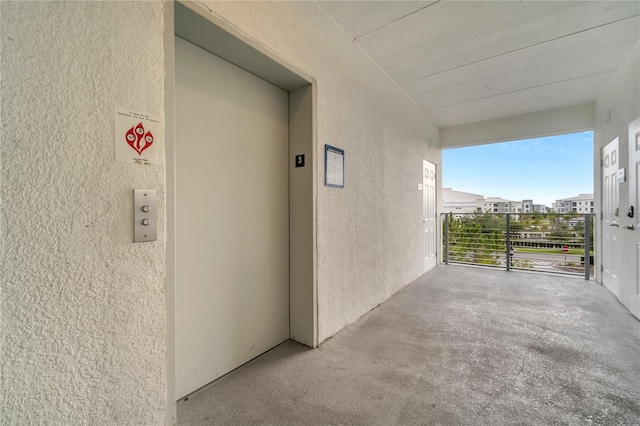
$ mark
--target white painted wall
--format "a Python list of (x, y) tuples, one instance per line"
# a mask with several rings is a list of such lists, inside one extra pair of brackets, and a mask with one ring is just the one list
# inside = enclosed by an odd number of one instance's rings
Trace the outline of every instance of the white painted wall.
[(0, 418), (3, 424), (163, 424), (165, 416), (165, 295), (164, 228), (160, 226), (157, 242), (132, 244), (132, 188), (159, 189), (159, 221), (164, 222), (164, 167), (114, 163), (114, 105), (119, 105), (163, 116), (163, 4), (156, 2), (1, 2), (1, 96), (0, 245), (1, 378)]
[[(419, 109), (324, 12), (318, 5), (312, 2), (200, 2), (217, 17), (228, 22), (296, 67), (315, 78), (317, 82), (317, 161), (318, 181), (317, 206), (318, 228), (318, 313), (319, 341), (326, 339), (423, 274), (422, 209), (422, 192), (417, 190), (417, 184), (422, 182), (422, 158), (436, 163), (440, 171), (441, 159), (439, 149), (429, 151), (427, 142), (430, 138), (434, 146), (438, 147), (438, 130), (427, 121)], [(345, 189), (324, 187), (324, 147), (325, 143), (345, 149)]]
[[(640, 116), (640, 44), (638, 44), (620, 67), (615, 75), (600, 96), (596, 104), (596, 129), (594, 135), (594, 195), (596, 207), (596, 213), (599, 218), (602, 207), (602, 195), (600, 154), (602, 147), (615, 138), (619, 137), (619, 165), (628, 169), (628, 124)], [(621, 283), (636, 283), (636, 257), (637, 231), (633, 232), (624, 230), (622, 226), (634, 224), (634, 219), (627, 218), (626, 213), (629, 206), (629, 180), (619, 185), (620, 206), (619, 257), (620, 272), (619, 277)], [(602, 247), (597, 246), (596, 257), (596, 279), (601, 282), (602, 277), (599, 266), (602, 255)], [(596, 235), (601, 235), (600, 220), (596, 220)], [(610, 121), (606, 120), (610, 111)]]

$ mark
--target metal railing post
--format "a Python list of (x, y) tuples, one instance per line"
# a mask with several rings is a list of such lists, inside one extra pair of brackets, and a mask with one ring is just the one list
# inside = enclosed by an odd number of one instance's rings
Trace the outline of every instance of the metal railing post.
[(449, 240), (448, 232), (449, 230), (449, 222), (451, 213), (446, 213), (445, 216), (445, 223), (444, 238), (445, 242), (444, 251), (444, 263), (447, 264), (449, 263), (449, 248), (448, 250)]
[(509, 271), (511, 270), (511, 254), (510, 233), (510, 213), (506, 213), (506, 270)]
[(584, 240), (585, 252), (584, 260), (585, 270), (585, 280), (590, 280), (590, 264), (591, 266), (590, 249), (591, 251), (590, 244), (591, 229), (590, 218), (590, 214), (584, 214), (584, 234), (585, 242)]

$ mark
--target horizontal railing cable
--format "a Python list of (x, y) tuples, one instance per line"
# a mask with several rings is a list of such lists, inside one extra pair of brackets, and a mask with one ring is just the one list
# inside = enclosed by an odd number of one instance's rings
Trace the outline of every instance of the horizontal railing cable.
[(503, 268), (509, 270), (520, 270), (577, 275), (583, 275), (587, 280), (593, 275), (593, 214), (491, 213), (456, 214), (448, 213), (443, 215), (443, 259), (445, 263), (453, 263)]

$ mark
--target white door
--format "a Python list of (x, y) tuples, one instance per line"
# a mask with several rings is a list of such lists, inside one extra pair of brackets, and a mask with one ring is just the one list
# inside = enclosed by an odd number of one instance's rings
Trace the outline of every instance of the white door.
[(437, 209), (436, 202), (436, 165), (426, 160), (423, 160), (423, 212), (424, 250), (425, 254), (424, 261), (424, 268), (426, 272), (436, 266), (437, 260), (437, 220), (436, 213)]
[(176, 386), (178, 399), (185, 396), (289, 338), (289, 233), (288, 202), (288, 93), (176, 36), (175, 40), (176, 70), (175, 118), (176, 122), (175, 172), (176, 178)]
[(635, 274), (635, 282), (630, 282), (627, 293), (630, 295), (629, 308), (632, 314), (640, 319), (640, 212), (638, 211), (640, 200), (640, 117), (629, 124), (628, 142), (629, 147), (630, 191), (629, 198), (630, 204), (634, 209), (633, 225), (635, 229), (632, 230), (635, 236), (636, 269)]
[(602, 280), (604, 285), (618, 298), (620, 297), (618, 274), (618, 256), (619, 214), (619, 185), (617, 181), (618, 166), (618, 137), (602, 148), (602, 198), (603, 202), (602, 217), (602, 257), (603, 275)]

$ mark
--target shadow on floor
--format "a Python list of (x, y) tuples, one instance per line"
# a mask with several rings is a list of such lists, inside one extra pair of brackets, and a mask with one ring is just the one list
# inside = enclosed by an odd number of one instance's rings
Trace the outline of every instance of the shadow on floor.
[(601, 424), (640, 425), (640, 324), (600, 284), (582, 279), (442, 265), (424, 276), (314, 350), (292, 342), (286, 342), (189, 397), (188, 401), (178, 403), (178, 425), (239, 424), (509, 424)]

